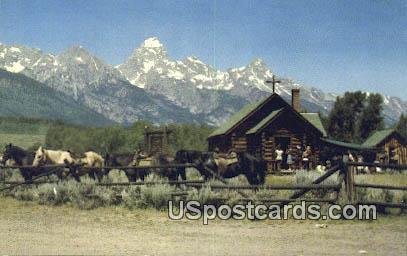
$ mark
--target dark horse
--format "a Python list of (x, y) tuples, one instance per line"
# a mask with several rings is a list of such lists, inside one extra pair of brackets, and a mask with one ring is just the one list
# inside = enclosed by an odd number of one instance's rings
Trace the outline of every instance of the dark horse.
[[(10, 144), (5, 147), (5, 150), (3, 156), (3, 164), (8, 160), (12, 160), (19, 166), (31, 166), (33, 162), (35, 156), (35, 152), (29, 152), (19, 147)], [(21, 168), (19, 169), (21, 174), (26, 182), (31, 182), (33, 177), (42, 174), (46, 173), (47, 171), (46, 169), (39, 167), (37, 168)]]
[[(119, 170), (121, 166), (122, 167), (126, 167), (133, 166), (137, 161), (137, 155), (129, 153), (121, 154), (113, 154), (107, 153), (105, 156), (105, 166), (117, 166)], [(130, 182), (134, 182), (138, 179), (144, 180), (145, 177), (151, 172), (151, 168), (145, 167), (147, 168), (127, 168), (123, 170), (127, 177)], [(172, 163), (174, 161), (170, 157), (160, 154), (149, 157), (152, 165), (167, 165)], [(169, 180), (176, 180), (178, 176), (175, 168), (158, 168), (156, 171), (157, 174), (169, 178)], [(110, 170), (105, 170), (105, 175), (107, 175)]]
[[(266, 171), (266, 162), (251, 155), (245, 152), (237, 153), (237, 162), (223, 166), (216, 164), (221, 162), (215, 160), (215, 154), (211, 152), (205, 152), (190, 150), (181, 150), (176, 153), (176, 162), (182, 164), (189, 163), (194, 164), (196, 168), (205, 179), (211, 178), (217, 175), (223, 178), (231, 178), (242, 174), (247, 177), (248, 182), (252, 185), (264, 184)], [(179, 168), (185, 171), (184, 166)]]
[[(120, 154), (106, 153), (105, 156), (105, 162), (104, 166), (110, 166), (117, 167), (117, 169), (120, 169), (120, 167), (126, 167), (131, 166), (134, 159), (134, 154), (128, 153)], [(129, 181), (132, 182), (136, 181), (138, 178), (143, 179), (147, 174), (140, 171), (137, 171), (137, 169), (125, 169), (122, 171), (124, 171)], [(111, 170), (112, 169), (105, 169), (104, 174), (104, 175), (108, 175)]]
[[(194, 164), (196, 168), (205, 179), (212, 176), (212, 174), (205, 169), (204, 166), (204, 162), (206, 162), (213, 154), (214, 153), (194, 150), (180, 150), (176, 152), (175, 159), (175, 163), (180, 164)], [(181, 176), (183, 180), (186, 180), (186, 174), (185, 167), (178, 167), (177, 169), (177, 173)]]

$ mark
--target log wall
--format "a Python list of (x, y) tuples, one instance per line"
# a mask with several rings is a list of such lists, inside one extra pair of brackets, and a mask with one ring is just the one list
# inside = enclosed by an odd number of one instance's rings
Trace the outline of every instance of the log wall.
[[(383, 142), (380, 146), (386, 153), (387, 156), (391, 156), (391, 151), (392, 149), (396, 150), (399, 160), (398, 158), (397, 164), (403, 165), (407, 164), (407, 146), (401, 139), (396, 136), (391, 136)], [(390, 161), (389, 157), (387, 157), (385, 161), (386, 163), (390, 163)]]

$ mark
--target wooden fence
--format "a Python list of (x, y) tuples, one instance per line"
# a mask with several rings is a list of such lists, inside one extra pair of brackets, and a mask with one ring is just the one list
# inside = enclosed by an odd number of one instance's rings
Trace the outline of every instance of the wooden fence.
[[(356, 166), (363, 166), (389, 168), (399, 170), (407, 170), (407, 166), (349, 162), (337, 165), (328, 170), (322, 175), (310, 184), (304, 185), (261, 185), (257, 186), (247, 185), (230, 185), (227, 181), (212, 170), (206, 167), (206, 171), (212, 173), (213, 177), (223, 184), (214, 184), (206, 183), (202, 180), (171, 181), (163, 182), (132, 182), (96, 183), (97, 186), (129, 186), (152, 185), (158, 184), (183, 185), (184, 189), (189, 188), (195, 188), (200, 189), (204, 186), (214, 190), (233, 190), (238, 192), (242, 197), (239, 201), (252, 201), (271, 202), (285, 204), (301, 201), (334, 203), (337, 202), (341, 188), (345, 189), (348, 203), (379, 205), (385, 207), (390, 207), (407, 208), (406, 202), (395, 203), (381, 202), (370, 202), (358, 201), (356, 190), (358, 188), (385, 189), (398, 190), (407, 190), (407, 186), (400, 186), (373, 184), (362, 184), (355, 182), (354, 178)], [(294, 190), (294, 193), (288, 198), (271, 198), (260, 200), (251, 198), (244, 190), (258, 190), (260, 189), (273, 190)], [(3, 181), (2, 184), (9, 185), (0, 189), (0, 192), (5, 190), (24, 185), (34, 185), (46, 183), (51, 183), (46, 181), (38, 181), (39, 178), (47, 176), (59, 170), (55, 168), (67, 167), (68, 168), (74, 166), (56, 165), (46, 165), (40, 167), (49, 169), (51, 170), (33, 178), (32, 182), (19, 182)], [(129, 166), (125, 167), (111, 166), (103, 167), (106, 169), (151, 169), (151, 171), (156, 171), (161, 168), (190, 167), (199, 168), (192, 164), (174, 164), (172, 165), (142, 166), (143, 167)], [(330, 198), (304, 198), (301, 196), (312, 190), (330, 190), (334, 191), (334, 197)], [(337, 183), (332, 185), (320, 184), (335, 173), (338, 173), (337, 179)], [(186, 190), (182, 191), (174, 191), (171, 196), (185, 196), (189, 193)], [(30, 166), (0, 166), (0, 170), (3, 168), (37, 168)], [(227, 200), (224, 198), (218, 198), (221, 200)]]
[[(152, 185), (158, 184), (183, 185), (187, 188), (195, 188), (200, 189), (205, 186), (215, 190), (234, 190), (243, 197), (239, 200), (241, 201), (279, 202), (284, 204), (301, 200), (300, 196), (311, 190), (323, 190), (330, 189), (338, 192), (341, 188), (341, 181), (334, 185), (325, 185), (320, 183), (339, 170), (337, 166), (329, 170), (323, 175), (311, 184), (305, 185), (261, 185), (257, 186), (249, 185), (232, 185), (227, 183), (227, 181), (212, 170), (206, 167), (206, 171), (212, 173), (213, 177), (223, 184), (219, 185), (209, 184), (202, 180), (169, 181), (165, 182), (152, 182), (148, 181), (138, 182), (123, 182), (105, 183), (97, 182), (96, 186), (129, 186)], [(3, 181), (2, 184), (9, 185), (0, 189), (0, 192), (6, 190), (25, 185), (37, 185), (47, 183), (54, 183), (54, 182), (38, 180), (42, 177), (50, 175), (59, 170), (57, 168), (65, 167), (66, 168), (86, 168), (88, 167), (57, 165), (45, 165), (40, 167), (51, 170), (33, 178), (31, 182), (23, 182)], [(295, 190), (296, 192), (289, 198), (273, 198), (260, 200), (251, 198), (244, 190), (260, 190), (258, 189), (275, 190)], [(142, 167), (130, 166), (123, 167), (115, 166), (108, 166), (103, 168), (108, 169), (119, 169), (123, 170), (128, 169), (149, 169), (152, 171), (156, 171), (161, 168), (190, 167), (197, 168), (197, 166), (190, 164), (175, 164), (171, 165), (143, 166)], [(337, 193), (335, 197), (327, 199), (319, 198), (302, 199), (311, 202), (325, 202), (334, 203), (337, 198)], [(23, 168), (36, 168), (38, 167), (26, 166), (0, 166), (0, 168), (10, 168), (14, 169)], [(173, 196), (186, 196), (188, 191), (176, 191), (171, 194)], [(220, 200), (228, 200), (225, 198), (217, 198)]]
[(400, 190), (407, 191), (407, 186), (399, 186), (378, 184), (364, 183), (359, 183), (355, 182), (356, 167), (376, 167), (392, 169), (392, 170), (405, 171), (407, 170), (407, 165), (382, 164), (368, 163), (346, 162), (346, 173), (347, 171), (346, 180), (346, 186), (347, 198), (348, 202), (356, 204), (373, 205), (384, 207), (395, 208), (407, 209), (407, 202), (393, 203), (386, 202), (368, 201), (359, 200), (357, 194), (358, 196), (356, 189), (359, 188), (382, 189), (389, 190)]

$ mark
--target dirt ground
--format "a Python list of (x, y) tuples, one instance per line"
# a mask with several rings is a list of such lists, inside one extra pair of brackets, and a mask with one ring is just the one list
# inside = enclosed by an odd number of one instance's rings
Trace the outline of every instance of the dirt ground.
[(32, 203), (17, 201), (13, 199), (0, 197), (0, 254), (75, 254), (98, 255), (102, 254), (161, 255), (363, 255), (407, 255), (407, 216), (380, 217), (378, 221), (327, 221), (327, 228), (317, 228), (315, 224), (323, 222), (313, 221), (234, 221), (213, 221), (207, 226), (203, 226), (201, 221), (169, 221), (166, 213), (153, 210), (136, 210), (132, 211), (122, 208), (105, 208), (88, 211), (80, 210), (67, 206), (56, 207), (42, 206)]

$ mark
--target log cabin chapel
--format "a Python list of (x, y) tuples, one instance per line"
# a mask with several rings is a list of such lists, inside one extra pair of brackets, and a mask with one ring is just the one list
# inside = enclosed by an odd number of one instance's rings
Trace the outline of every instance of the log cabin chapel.
[[(321, 149), (321, 139), (327, 136), (318, 113), (307, 113), (301, 112), (300, 99), (300, 89), (292, 89), (291, 94), (291, 105), (285, 101), (282, 97), (275, 93), (272, 94), (263, 100), (256, 103), (247, 105), (234, 115), (224, 124), (208, 136), (208, 148), (211, 152), (217, 149), (224, 154), (231, 151), (241, 152), (245, 151), (256, 156), (266, 160), (268, 171), (275, 171), (281, 168), (286, 169), (287, 158), (289, 153), (293, 159), (294, 165), (299, 165), (304, 151), (307, 147), (310, 149), (309, 162), (311, 167), (316, 165), (319, 161), (319, 153)], [(281, 165), (276, 166), (276, 148), (284, 152)]]

